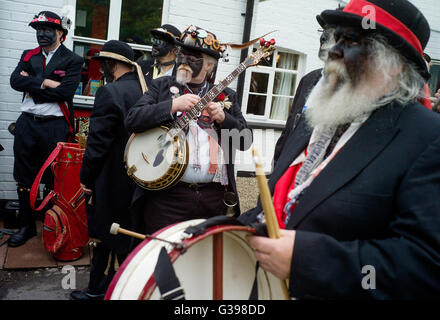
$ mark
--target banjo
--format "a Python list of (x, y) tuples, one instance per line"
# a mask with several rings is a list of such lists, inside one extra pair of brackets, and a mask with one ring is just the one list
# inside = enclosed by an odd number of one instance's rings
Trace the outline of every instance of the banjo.
[(174, 186), (182, 177), (185, 172), (189, 159), (189, 147), (185, 137), (185, 129), (192, 120), (196, 120), (205, 107), (212, 101), (239, 75), (247, 68), (258, 64), (260, 60), (271, 55), (274, 50), (275, 40), (266, 41), (260, 37), (260, 45), (259, 49), (251, 54), (231, 73), (222, 81), (208, 91), (193, 108), (178, 119), (167, 125), (151, 129), (141, 133), (132, 134), (128, 141), (125, 149), (124, 158), (128, 176), (132, 178), (136, 184), (145, 189), (150, 190), (162, 190)]

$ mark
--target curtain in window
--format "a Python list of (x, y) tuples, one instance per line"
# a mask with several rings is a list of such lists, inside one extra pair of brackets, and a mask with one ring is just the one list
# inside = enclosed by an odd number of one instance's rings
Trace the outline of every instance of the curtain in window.
[[(293, 93), (294, 88), (291, 87), (295, 84), (294, 80), (295, 75), (290, 73), (281, 72), (277, 72), (275, 77), (279, 76), (279, 80), (276, 79), (273, 92), (280, 95), (291, 96)], [(276, 120), (287, 120), (288, 114), (290, 108), (289, 104), (290, 100), (288, 97), (274, 97), (272, 103), (270, 118)], [(279, 63), (278, 68), (290, 70), (295, 70), (296, 60), (296, 56), (292, 54), (281, 54)]]

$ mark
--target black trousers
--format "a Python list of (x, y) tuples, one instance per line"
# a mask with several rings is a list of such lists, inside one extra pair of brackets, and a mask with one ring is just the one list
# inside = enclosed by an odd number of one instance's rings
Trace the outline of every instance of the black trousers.
[(118, 268), (123, 262), (127, 256), (127, 254), (116, 254), (112, 252), (109, 248), (102, 243), (98, 243), (96, 247), (93, 247), (93, 255), (91, 263), (90, 275), (88, 287), (88, 292), (92, 294), (105, 294)]
[[(14, 137), (14, 168), (13, 172), (14, 178), (19, 186), (18, 194), (20, 205), (19, 218), (21, 227), (35, 222), (35, 213), (30, 208), (29, 203), (29, 192), (22, 193), (21, 191), (30, 189), (37, 174), (49, 155), (56, 146), (57, 142), (66, 142), (69, 134), (68, 126), (64, 117), (56, 117), (48, 119), (41, 119), (35, 118), (24, 113), (22, 113), (16, 121)], [(53, 177), (51, 170), (47, 170), (42, 178), (42, 181), (48, 188), (53, 189)]]
[(209, 183), (195, 186), (180, 182), (171, 189), (160, 191), (149, 192), (145, 201), (143, 213), (144, 221), (144, 233), (151, 234), (158, 230), (175, 223), (195, 219), (208, 218), (226, 213), (226, 207), (223, 202), (225, 190), (225, 186), (223, 186), (218, 183)]

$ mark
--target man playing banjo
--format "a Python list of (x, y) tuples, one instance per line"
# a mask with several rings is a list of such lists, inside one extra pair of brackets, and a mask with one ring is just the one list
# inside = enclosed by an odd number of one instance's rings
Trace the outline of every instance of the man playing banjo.
[[(188, 165), (180, 181), (169, 189), (148, 191), (138, 187), (135, 192), (132, 204), (135, 212), (140, 214), (144, 223), (144, 228), (139, 228), (144, 232), (149, 234), (174, 223), (197, 218), (207, 218), (226, 213), (225, 195), (235, 197), (234, 215), (239, 215), (239, 206), (234, 174), (233, 160), (235, 155), (233, 148), (244, 150), (251, 145), (232, 145), (230, 135), (227, 141), (218, 141), (223, 129), (238, 134), (251, 134), (242, 113), (236, 94), (233, 90), (227, 88), (212, 101), (208, 103), (196, 120), (191, 120), (185, 130), (187, 142), (189, 146), (189, 158)], [(214, 34), (198, 27), (189, 26), (176, 42), (179, 47), (176, 66), (177, 70), (176, 76), (166, 76), (153, 80), (148, 91), (129, 112), (125, 121), (128, 130), (137, 134), (183, 118), (187, 118), (189, 112), (211, 88), (218, 62), (224, 51)], [(144, 158), (146, 162), (156, 160)]]

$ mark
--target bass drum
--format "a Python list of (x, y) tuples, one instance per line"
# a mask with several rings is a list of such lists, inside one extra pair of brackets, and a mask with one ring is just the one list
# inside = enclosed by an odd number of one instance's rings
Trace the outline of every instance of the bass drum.
[[(175, 224), (157, 232), (152, 236), (172, 242), (182, 243), (187, 247), (184, 251), (177, 249), (172, 245), (162, 241), (146, 239), (134, 249), (124, 262), (114, 277), (105, 296), (106, 300), (143, 300), (147, 299), (158, 300), (161, 296), (153, 275), (161, 248), (165, 247), (172, 263), (176, 275), (185, 294), (185, 300), (210, 300), (219, 298), (218, 293), (220, 289), (221, 299), (228, 300), (245, 300), (249, 299), (255, 278), (256, 262), (252, 249), (248, 244), (245, 237), (256, 233), (253, 228), (244, 226), (226, 225), (210, 227), (202, 234), (185, 239), (185, 231), (188, 227), (197, 225), (206, 220), (196, 219)], [(271, 274), (259, 268), (257, 273), (258, 295), (258, 300), (284, 300), (283, 292), (280, 280)], [(218, 239), (220, 239), (220, 246), (213, 250), (213, 246), (219, 245)], [(220, 278), (221, 283), (215, 281)], [(217, 254), (213, 255), (214, 250)]]

